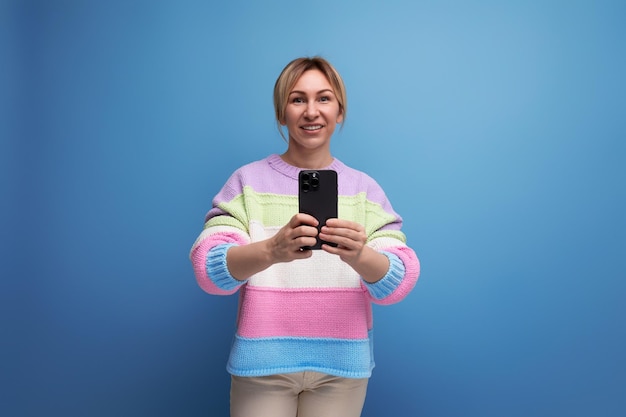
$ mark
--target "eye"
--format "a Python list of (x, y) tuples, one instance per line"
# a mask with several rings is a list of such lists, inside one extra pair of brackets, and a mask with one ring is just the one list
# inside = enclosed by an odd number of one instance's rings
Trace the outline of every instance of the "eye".
[(324, 96), (320, 97), (319, 101), (322, 102), (327, 102), (331, 101), (331, 98), (328, 96)]
[(304, 99), (301, 97), (294, 97), (291, 101), (292, 103), (299, 104), (304, 103)]

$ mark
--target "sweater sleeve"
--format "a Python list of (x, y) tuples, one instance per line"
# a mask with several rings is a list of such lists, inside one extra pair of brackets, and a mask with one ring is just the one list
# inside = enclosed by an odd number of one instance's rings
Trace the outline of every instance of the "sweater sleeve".
[(370, 283), (363, 281), (365, 287), (373, 298), (379, 300), (383, 299), (391, 295), (399, 286), (405, 273), (404, 263), (395, 255), (389, 252), (381, 251), (381, 253), (389, 259), (389, 269), (385, 276), (378, 281), (373, 283)]
[(240, 178), (235, 172), (213, 200), (213, 206), (206, 216), (204, 229), (193, 244), (190, 253), (190, 258), (197, 282), (201, 288), (209, 294), (220, 295), (229, 295), (234, 293), (246, 282), (237, 280), (230, 275), (226, 262), (226, 252), (232, 245), (244, 245), (250, 242), (247, 225), (248, 223)]
[(221, 290), (228, 292), (236, 290), (248, 280), (241, 281), (234, 278), (231, 274), (228, 268), (226, 255), (229, 248), (237, 245), (230, 243), (216, 245), (210, 250), (206, 258), (206, 265), (207, 275), (211, 277), (211, 281)]
[(420, 264), (416, 254), (406, 243), (406, 235), (401, 231), (402, 219), (393, 209), (381, 188), (374, 182), (369, 191), (367, 201), (368, 207), (366, 217), (366, 232), (368, 236), (368, 245), (388, 257), (390, 266), (388, 271), (382, 279), (374, 283), (368, 283), (362, 280), (361, 285), (367, 292), (371, 301), (376, 304), (386, 305), (396, 303), (402, 300), (409, 294), (416, 284), (420, 273)]
[(416, 284), (420, 273), (420, 263), (414, 251), (406, 245), (387, 246), (381, 253), (385, 254), (390, 260), (390, 266), (386, 275), (380, 280), (374, 283), (368, 283), (362, 280), (361, 285), (367, 292), (372, 302), (376, 304), (387, 305), (396, 303), (402, 300), (409, 294)]

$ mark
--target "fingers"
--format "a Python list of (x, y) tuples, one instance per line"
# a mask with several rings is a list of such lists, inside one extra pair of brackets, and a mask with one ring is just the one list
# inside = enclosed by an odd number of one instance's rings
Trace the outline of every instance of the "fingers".
[(308, 258), (313, 254), (308, 251), (302, 251), (301, 248), (307, 246), (313, 246), (316, 242), (316, 237), (318, 233), (317, 226), (317, 221), (314, 217), (302, 213), (298, 213), (292, 217), (287, 225), (286, 225), (272, 238), (274, 242), (272, 249), (273, 257), (279, 262), (287, 262), (296, 259)]
[(341, 247), (352, 249), (360, 249), (366, 242), (367, 238), (364, 227), (357, 223), (353, 222), (336, 219), (329, 219), (324, 227), (321, 228), (320, 239), (337, 244)]
[(314, 227), (317, 227), (318, 223), (319, 223), (316, 218), (308, 214), (304, 213), (298, 213), (293, 216), (290, 220), (289, 224), (293, 229), (301, 225), (306, 225)]
[(332, 218), (327, 220), (325, 226), (330, 228), (337, 229), (347, 229), (355, 231), (361, 234), (365, 234), (365, 228), (361, 224), (351, 221), (336, 218)]
[[(326, 242), (337, 244), (336, 249), (341, 250), (341, 249), (355, 251), (359, 251), (364, 245), (364, 241), (352, 239), (350, 238), (337, 235), (329, 235), (320, 233), (320, 239)], [(336, 250), (331, 252), (337, 253)]]
[(329, 219), (321, 229), (319, 236), (323, 241), (336, 244), (336, 248), (330, 245), (323, 245), (322, 248), (326, 252), (337, 255), (345, 262), (351, 265), (359, 261), (366, 245), (367, 237), (364, 227), (357, 223), (349, 221), (337, 219)]
[[(276, 247), (281, 254), (280, 258), (284, 261), (307, 258), (313, 255), (311, 250), (301, 250), (301, 248), (315, 245), (318, 232), (317, 226), (318, 222), (313, 216), (303, 213), (298, 213), (292, 217), (287, 225), (283, 227), (276, 237), (279, 243)], [(343, 258), (350, 259), (358, 257), (367, 239), (364, 227), (355, 222), (339, 219), (328, 219), (319, 236), (322, 240), (338, 245), (335, 247), (324, 244), (324, 249), (328, 252), (340, 255)]]

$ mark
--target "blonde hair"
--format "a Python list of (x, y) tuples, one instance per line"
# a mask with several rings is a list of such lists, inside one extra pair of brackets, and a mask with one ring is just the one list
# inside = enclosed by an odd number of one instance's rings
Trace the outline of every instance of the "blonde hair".
[(302, 57), (293, 60), (285, 66), (275, 83), (273, 95), (275, 114), (280, 134), (285, 138), (280, 124), (284, 121), (290, 91), (304, 72), (316, 69), (323, 73), (331, 85), (339, 104), (340, 113), (341, 113), (345, 122), (347, 107), (347, 99), (345, 85), (340, 75), (337, 71), (328, 61), (323, 58), (318, 56), (312, 57)]

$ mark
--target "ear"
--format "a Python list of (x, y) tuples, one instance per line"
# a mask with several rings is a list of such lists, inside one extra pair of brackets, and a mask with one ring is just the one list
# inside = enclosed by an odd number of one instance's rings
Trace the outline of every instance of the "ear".
[(340, 109), (336, 120), (336, 123), (341, 124), (343, 121), (343, 109)]
[(282, 120), (280, 120), (279, 123), (281, 126), (285, 126), (286, 125), (286, 121)]

